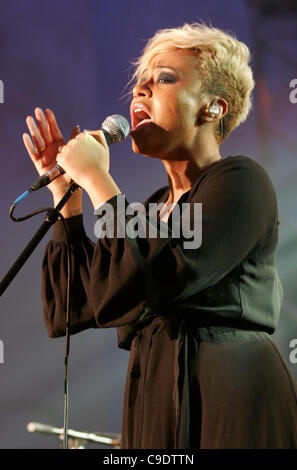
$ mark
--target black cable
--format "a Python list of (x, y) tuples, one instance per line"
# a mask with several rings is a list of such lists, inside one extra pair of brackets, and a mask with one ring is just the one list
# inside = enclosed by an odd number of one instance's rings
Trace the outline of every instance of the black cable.
[(65, 340), (65, 346), (64, 369), (64, 418), (63, 425), (64, 429), (63, 438), (63, 448), (66, 449), (68, 448), (68, 409), (69, 401), (68, 378), (68, 374), (70, 342), (70, 317), (71, 295), (71, 276), (72, 272), (71, 253), (71, 246), (70, 235), (65, 219), (62, 214), (58, 211), (59, 215), (64, 227), (66, 233), (67, 239), (67, 277), (66, 300), (66, 317)]
[(10, 218), (17, 223), (28, 219), (40, 213), (47, 212), (50, 218), (55, 212), (61, 220), (66, 233), (67, 241), (67, 277), (66, 300), (66, 317), (65, 340), (64, 372), (64, 402), (63, 437), (63, 448), (68, 449), (68, 419), (69, 397), (68, 379), (69, 373), (69, 362), (70, 340), (70, 317), (71, 295), (71, 276), (72, 272), (71, 253), (71, 247), (70, 234), (64, 216), (55, 208), (45, 208), (39, 209), (25, 216), (17, 218), (13, 215), (15, 208), (15, 204), (13, 204), (9, 211)]

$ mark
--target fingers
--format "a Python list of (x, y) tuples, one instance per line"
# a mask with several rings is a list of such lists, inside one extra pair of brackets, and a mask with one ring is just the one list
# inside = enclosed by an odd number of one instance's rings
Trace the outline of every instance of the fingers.
[(45, 141), (40, 133), (32, 116), (28, 116), (26, 119), (26, 122), (36, 148), (39, 153), (40, 153), (45, 149), (46, 145)]
[(68, 144), (61, 146), (58, 148), (58, 152), (56, 156), (56, 162), (62, 166), (63, 156), (64, 158), (67, 153), (67, 152), (69, 149), (69, 142)]
[(29, 134), (25, 133), (23, 135), (23, 141), (28, 153), (33, 161), (34, 161), (40, 157), (40, 155), (36, 148), (32, 142), (31, 138), (30, 138)]
[(23, 135), (23, 141), (28, 153), (34, 164), (38, 162), (41, 167), (42, 168), (48, 165), (51, 161), (51, 156), (44, 153), (42, 154), (37, 150), (30, 137), (29, 134), (25, 133)]
[[(74, 144), (75, 146), (75, 139), (71, 139), (67, 144), (59, 146), (58, 148), (58, 152), (56, 156), (56, 160), (59, 162), (61, 160), (62, 156), (66, 156), (64, 155), (70, 150), (68, 149), (72, 148)], [(78, 138), (78, 137), (79, 136), (75, 137)]]
[(77, 125), (72, 129), (71, 134), (71, 139), (75, 138), (80, 132), (80, 127), (81, 126)]
[(92, 137), (106, 149), (108, 149), (108, 145), (105, 138), (104, 132), (101, 130), (93, 131), (84, 129), (84, 134), (88, 135)]
[(59, 128), (54, 114), (52, 110), (48, 109), (46, 109), (45, 114), (46, 112), (46, 117), (48, 122), (49, 128), (53, 141), (63, 140), (63, 136)]
[(43, 111), (41, 108), (37, 108), (36, 107), (35, 112), (36, 119), (38, 123), (38, 127), (40, 134), (47, 145), (53, 142), (53, 139), (50, 131), (49, 124)]

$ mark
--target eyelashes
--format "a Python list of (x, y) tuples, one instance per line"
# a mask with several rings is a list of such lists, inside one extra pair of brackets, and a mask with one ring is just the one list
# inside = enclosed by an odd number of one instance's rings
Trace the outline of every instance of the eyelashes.
[[(162, 73), (159, 74), (156, 79), (156, 83), (174, 83), (177, 81), (176, 77), (170, 74), (162, 72)], [(147, 77), (143, 77), (136, 83), (139, 84), (140, 84), (144, 82), (148, 79)]]
[(176, 78), (174, 76), (166, 74), (160, 74), (157, 80), (158, 83), (174, 83), (176, 82)]

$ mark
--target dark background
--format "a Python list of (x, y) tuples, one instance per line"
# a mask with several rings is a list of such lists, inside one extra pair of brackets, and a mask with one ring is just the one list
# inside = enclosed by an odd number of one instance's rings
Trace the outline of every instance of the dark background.
[[(232, 31), (251, 48), (256, 81), (254, 108), (247, 121), (236, 130), (222, 147), (222, 156), (241, 154), (249, 156), (265, 166), (275, 186), (279, 202), (280, 224), (280, 243), (278, 253), (278, 270), (286, 293), (278, 329), (273, 337), (293, 375), (297, 378), (297, 365), (290, 362), (290, 341), (297, 336), (296, 249), (296, 194), (297, 172), (296, 149), (296, 105), (290, 102), (290, 81), (296, 77), (296, 7), (290, 1), (248, 2), (241, 0), (207, 0), (164, 0), (130, 1), (72, 0), (11, 0), (0, 4), (0, 78), (4, 84), (4, 103), (0, 103), (1, 181), (1, 273), (1, 279), (44, 219), (42, 215), (18, 224), (9, 220), (8, 211), (11, 203), (38, 177), (23, 145), (22, 134), (26, 130), (25, 117), (33, 113), (36, 106), (53, 108), (65, 138), (69, 137), (72, 127), (78, 123), (85, 129), (98, 128), (107, 115), (118, 113), (129, 118), (129, 100), (123, 97), (132, 69), (129, 62), (139, 55), (147, 40), (160, 28), (177, 26), (201, 19), (227, 31)], [(63, 423), (63, 368), (65, 339), (49, 339), (43, 323), (40, 286), (41, 262), (48, 234), (1, 298), (0, 337), (4, 344), (4, 363), (0, 365), (0, 448), (58, 448), (61, 442), (55, 437), (28, 433), (25, 426), (30, 421), (37, 421), (61, 427)], [(69, 426), (74, 429), (120, 433), (123, 393), (128, 353), (117, 348), (116, 331), (110, 330), (87, 330), (71, 338)], [(133, 154), (129, 137), (125, 143), (114, 145), (111, 151), (111, 173), (130, 201), (142, 201), (157, 188), (168, 183), (161, 163)], [(43, 189), (26, 200), (18, 209), (18, 215), (52, 204), (49, 190)], [(93, 240), (95, 219), (90, 201), (84, 196), (85, 228)]]

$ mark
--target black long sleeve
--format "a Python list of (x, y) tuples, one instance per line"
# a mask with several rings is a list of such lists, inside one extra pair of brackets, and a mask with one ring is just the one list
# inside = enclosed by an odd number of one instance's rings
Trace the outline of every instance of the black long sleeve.
[[(146, 308), (161, 312), (169, 305), (174, 305), (214, 287), (240, 266), (248, 258), (264, 253), (274, 254), (276, 248), (278, 220), (276, 194), (266, 171), (256, 162), (246, 157), (228, 157), (203, 169), (191, 190), (182, 197), (179, 203), (202, 203), (202, 245), (197, 249), (184, 248), (184, 238), (164, 238), (118, 238), (104, 237), (93, 243), (88, 239), (83, 228), (81, 215), (67, 220), (72, 239), (73, 279), (71, 324), (73, 333), (89, 327), (119, 327), (132, 324), (139, 320)], [(52, 240), (47, 245), (43, 265), (43, 296), (45, 321), (50, 336), (62, 336), (65, 331), (66, 281), (66, 241), (61, 222), (55, 224)], [(125, 197), (120, 195), (108, 201), (116, 210), (118, 198)], [(148, 219), (144, 218), (143, 222), (148, 232)], [(146, 201), (146, 205), (156, 199), (152, 197)]]

